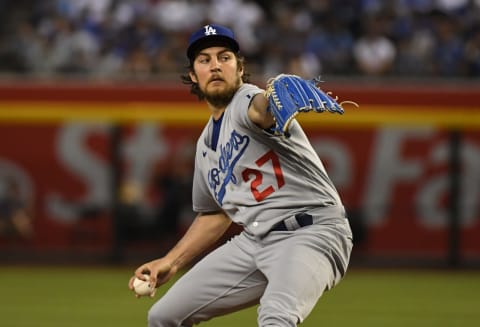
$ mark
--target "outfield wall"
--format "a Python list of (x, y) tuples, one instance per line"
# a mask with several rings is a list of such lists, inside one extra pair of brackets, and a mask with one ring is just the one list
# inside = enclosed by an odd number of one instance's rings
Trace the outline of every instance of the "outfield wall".
[[(110, 253), (118, 241), (111, 208), (116, 202), (113, 190), (118, 184), (114, 177), (121, 175), (120, 181), (134, 181), (142, 193), (142, 206), (147, 215), (163, 204), (161, 192), (154, 189), (151, 182), (154, 175), (170, 176), (188, 171), (191, 149), (208, 116), (207, 108), (190, 95), (184, 86), (144, 84), (96, 85), (70, 83), (36, 84), (0, 84), (0, 177), (10, 175), (18, 181), (22, 197), (31, 204), (35, 230), (34, 239), (26, 242), (0, 237), (0, 251), (6, 252), (20, 248), (45, 253), (62, 251), (69, 253)], [(348, 107), (344, 116), (328, 114), (303, 114), (299, 118), (345, 202), (357, 234), (356, 256), (364, 258), (449, 260), (453, 254), (463, 260), (480, 260), (480, 91), (478, 87), (440, 85), (435, 87), (416, 86), (346, 85), (325, 83), (325, 89), (331, 88), (340, 98), (359, 102), (360, 108)], [(187, 225), (193, 214), (184, 209), (180, 225)], [(451, 168), (456, 159), (460, 161), (460, 169)], [(450, 196), (457, 186), (459, 191)], [(457, 149), (454, 140), (460, 141)]]

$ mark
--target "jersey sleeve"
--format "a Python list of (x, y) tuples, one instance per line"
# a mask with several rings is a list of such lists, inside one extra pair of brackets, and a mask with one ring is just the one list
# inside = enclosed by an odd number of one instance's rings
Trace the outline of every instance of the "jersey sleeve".
[(202, 176), (200, 166), (199, 168), (198, 152), (195, 161), (195, 167), (193, 180), (192, 193), (192, 197), (193, 211), (198, 213), (205, 212), (209, 212), (221, 210), (220, 206), (217, 203), (212, 196), (209, 190), (207, 183), (204, 176)]
[(252, 122), (248, 116), (248, 109), (253, 99), (256, 95), (264, 92), (265, 91), (255, 85), (251, 84), (244, 84), (235, 97), (232, 102), (233, 109), (232, 112), (233, 119), (237, 121), (237, 123), (251, 130), (262, 131), (259, 127)]

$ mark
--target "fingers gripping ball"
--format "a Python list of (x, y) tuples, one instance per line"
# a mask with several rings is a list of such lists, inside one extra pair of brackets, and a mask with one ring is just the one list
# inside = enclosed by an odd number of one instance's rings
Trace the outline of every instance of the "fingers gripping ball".
[(138, 278), (135, 278), (133, 282), (133, 288), (135, 293), (140, 296), (151, 296), (155, 290), (155, 286), (150, 287), (149, 280), (149, 275), (145, 274), (142, 276), (144, 276), (146, 280), (145, 281)]
[(295, 75), (281, 74), (276, 77), (269, 80), (265, 94), (269, 102), (269, 109), (274, 117), (276, 123), (275, 130), (276, 134), (288, 136), (288, 128), (291, 122), (298, 113), (313, 111), (320, 113), (326, 111), (334, 113), (344, 114), (342, 103), (338, 104), (337, 99), (332, 98), (329, 93), (325, 93), (318, 87), (319, 79), (309, 80), (305, 80)]

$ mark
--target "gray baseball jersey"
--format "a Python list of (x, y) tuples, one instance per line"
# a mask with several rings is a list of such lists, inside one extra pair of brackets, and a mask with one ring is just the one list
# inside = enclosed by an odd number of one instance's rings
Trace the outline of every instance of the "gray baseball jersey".
[[(324, 291), (333, 287), (342, 279), (347, 268), (352, 247), (352, 234), (338, 194), (327, 175), (323, 166), (298, 123), (294, 121), (289, 130), (291, 134), (289, 139), (272, 135), (253, 124), (246, 114), (253, 96), (263, 91), (253, 85), (245, 84), (238, 91), (220, 119), (216, 121), (210, 120), (198, 140), (197, 147), (193, 191), (194, 210), (200, 212), (225, 211), (232, 220), (244, 226), (244, 231), (210, 253), (187, 272), (151, 308), (148, 315), (149, 327), (190, 326), (212, 318), (258, 304), (258, 326), (294, 327), (307, 317)], [(271, 228), (277, 223), (289, 221), (303, 211), (314, 217), (314, 223), (307, 226), (279, 231)]]
[[(196, 161), (193, 188), (193, 207), (196, 212), (209, 212), (222, 208), (233, 221), (243, 226), (252, 235), (262, 235), (269, 231), (274, 224), (301, 211), (314, 210), (318, 207), (341, 205), (340, 197), (328, 176), (321, 162), (298, 123), (294, 119), (289, 130), (291, 136), (287, 139), (273, 135), (252, 123), (247, 115), (247, 110), (254, 95), (264, 91), (251, 84), (243, 84), (223, 114), (221, 124), (217, 127), (212, 119), (208, 122), (197, 143)], [(212, 139), (218, 135), (216, 150), (212, 149)]]

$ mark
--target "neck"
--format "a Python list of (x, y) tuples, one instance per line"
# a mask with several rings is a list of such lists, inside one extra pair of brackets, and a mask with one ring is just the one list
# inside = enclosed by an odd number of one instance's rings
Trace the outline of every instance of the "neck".
[(212, 116), (214, 120), (218, 120), (221, 116), (225, 110), (227, 108), (223, 107), (221, 108), (215, 107), (209, 103), (210, 104), (208, 104), (212, 114)]

